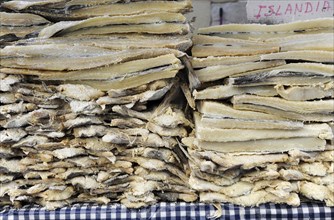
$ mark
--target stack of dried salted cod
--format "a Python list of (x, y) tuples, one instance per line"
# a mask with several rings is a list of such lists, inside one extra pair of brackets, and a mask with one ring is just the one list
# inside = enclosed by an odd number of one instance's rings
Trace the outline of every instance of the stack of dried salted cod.
[(2, 6), (16, 11), (34, 13), (44, 16), (53, 21), (60, 21), (41, 30), (38, 37), (23, 40), (1, 49), (0, 133), (0, 191), (1, 205), (14, 205), (18, 207), (25, 204), (39, 204), (51, 209), (78, 202), (91, 202), (106, 203), (120, 201), (128, 207), (140, 207), (160, 201), (194, 201), (198, 197), (190, 188), (184, 162), (176, 138), (186, 137), (191, 124), (185, 117), (182, 103), (173, 103), (174, 93), (180, 90), (177, 75), (184, 67), (180, 59), (185, 56), (185, 52), (192, 43), (187, 35), (190, 30), (189, 25), (182, 14), (191, 8), (189, 1), (75, 1), (51, 0), (49, 1), (10, 1)]
[(201, 86), (192, 93), (197, 103), (197, 111), (194, 115), (195, 123), (195, 138), (186, 138), (182, 141), (188, 145), (192, 170), (190, 181), (192, 188), (200, 191), (200, 200), (204, 202), (229, 202), (246, 206), (252, 206), (267, 202), (284, 203), (291, 205), (299, 205), (301, 197), (325, 202), (329, 206), (334, 206), (334, 172), (333, 127), (334, 115), (333, 30), (334, 22), (332, 18), (322, 19), (275, 25), (242, 24), (231, 24), (200, 29), (198, 35), (193, 38), (192, 63), (195, 73), (201, 82)]
[(0, 27), (0, 49), (7, 45), (11, 42), (16, 41), (20, 39), (32, 37), (37, 35), (40, 30), (44, 28), (51, 23), (51, 22), (44, 18), (40, 16), (34, 14), (24, 13), (12, 13), (4, 12), (0, 11), (0, 16), (1, 20)]

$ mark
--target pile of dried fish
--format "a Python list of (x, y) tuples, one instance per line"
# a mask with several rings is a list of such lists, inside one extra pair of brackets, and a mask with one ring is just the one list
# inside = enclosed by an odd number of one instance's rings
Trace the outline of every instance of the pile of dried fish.
[(11, 42), (16, 41), (20, 39), (32, 37), (37, 36), (39, 31), (51, 24), (51, 22), (44, 18), (40, 16), (32, 14), (26, 13), (9, 13), (0, 11), (0, 16), (1, 20), (0, 27), (0, 48), (1, 48), (7, 45)]
[(192, 92), (199, 111), (194, 113), (195, 127), (195, 138), (183, 138), (183, 143), (188, 146), (191, 168), (190, 186), (200, 192), (200, 202), (229, 202), (246, 206), (252, 206), (267, 202), (284, 203), (291, 205), (299, 205), (301, 198), (306, 199), (323, 201), (329, 206), (334, 206), (334, 158), (333, 135), (334, 107), (334, 55), (333, 51), (334, 41), (333, 29), (334, 23), (332, 18), (314, 20), (275, 25), (243, 24), (233, 24), (204, 28), (193, 38), (192, 61), (194, 72), (202, 84)]
[(19, 40), (1, 49), (0, 121), (0, 205), (13, 205), (17, 207), (27, 204), (38, 204), (52, 209), (79, 202), (93, 202), (105, 204), (118, 201), (129, 207), (140, 207), (152, 204), (158, 201), (196, 201), (197, 195), (188, 184), (187, 162), (178, 144), (177, 138), (186, 137), (193, 126), (185, 117), (183, 97), (176, 97), (181, 93), (178, 76), (182, 78), (184, 65), (181, 61), (186, 56), (185, 52), (191, 45), (191, 41), (187, 35), (190, 30), (189, 25), (182, 14), (191, 8), (189, 1), (121, 1), (49, 0), (47, 1), (10, 1), (1, 5), (6, 8), (21, 13), (12, 13), (20, 17), (24, 13), (31, 13), (43, 16), (55, 23), (41, 29), (36, 37), (25, 35), (28, 39)]

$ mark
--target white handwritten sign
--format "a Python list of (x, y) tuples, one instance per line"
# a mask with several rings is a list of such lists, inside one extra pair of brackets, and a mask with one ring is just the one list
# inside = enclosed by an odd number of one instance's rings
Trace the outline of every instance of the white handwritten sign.
[(248, 0), (246, 7), (247, 11), (247, 17), (249, 21), (261, 23), (280, 23), (293, 21), (298, 20), (304, 20), (317, 18), (324, 17), (329, 17), (333, 16), (334, 1), (330, 0), (323, 0), (303, 1), (299, 0), (299, 1), (294, 0), (290, 1), (268, 1)]

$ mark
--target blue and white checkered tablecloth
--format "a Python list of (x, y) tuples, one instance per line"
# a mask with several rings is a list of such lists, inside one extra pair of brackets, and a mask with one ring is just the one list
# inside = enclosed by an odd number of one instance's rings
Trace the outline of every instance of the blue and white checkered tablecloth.
[[(105, 206), (105, 205), (100, 206), (84, 204), (61, 208), (54, 211), (48, 211), (43, 208), (23, 208), (18, 210), (12, 209), (0, 208), (0, 220), (49, 220), (87, 219), (91, 220), (98, 219), (118, 219), (122, 220), (143, 219), (160, 219), (164, 220), (181, 219), (208, 219), (215, 213), (216, 209), (213, 205), (198, 203), (161, 203), (144, 208), (138, 209), (128, 209), (121, 205), (117, 204)], [(327, 207), (321, 204), (311, 203), (304, 203), (298, 207), (294, 207), (283, 205), (267, 204), (252, 208), (247, 208), (230, 204), (222, 204), (223, 215), (220, 219), (224, 220), (251, 219), (275, 219), (279, 220), (286, 219), (309, 219), (330, 220), (334, 219), (334, 207)]]

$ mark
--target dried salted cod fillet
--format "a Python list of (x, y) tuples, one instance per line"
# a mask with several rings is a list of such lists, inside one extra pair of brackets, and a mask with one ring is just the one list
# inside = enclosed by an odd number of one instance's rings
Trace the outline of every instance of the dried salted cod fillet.
[(98, 124), (102, 124), (103, 122), (99, 117), (83, 116), (79, 116), (79, 117), (65, 121), (63, 124), (65, 128), (70, 129), (72, 128), (81, 126), (86, 125)]
[(201, 100), (210, 99), (208, 100), (217, 99), (224, 99), (229, 98), (235, 95), (248, 94), (250, 94), (262, 96), (275, 96), (278, 94), (274, 87), (272, 86), (267, 86), (245, 87), (237, 87), (229, 85), (219, 85), (217, 86), (209, 87), (202, 90), (194, 90), (193, 95), (196, 100)]
[(108, 96), (110, 96), (112, 98), (116, 98), (134, 95), (144, 92), (148, 90), (152, 90), (153, 91), (161, 89), (171, 84), (172, 81), (170, 80), (158, 80), (147, 84), (146, 84), (136, 87), (128, 89), (112, 89), (108, 91)]
[(191, 59), (191, 63), (194, 69), (195, 68), (202, 68), (211, 66), (224, 65), (233, 65), (243, 63), (247, 63), (260, 61), (260, 55), (253, 55), (251, 56), (223, 56), (219, 57), (215, 56), (209, 56), (205, 58), (192, 57)]
[(247, 141), (263, 139), (280, 139), (300, 137), (309, 137), (318, 138), (326, 140), (330, 140), (334, 137), (331, 128), (327, 124), (323, 123), (324, 124), (310, 124), (304, 125), (304, 127), (295, 131), (275, 129), (270, 130), (264, 129), (255, 130), (253, 129), (218, 129), (214, 128), (197, 126), (196, 136), (199, 140), (211, 142), (222, 142), (243, 141)]
[(12, 175), (0, 174), (0, 183), (5, 183), (12, 182), (13, 181), (15, 176)]
[(108, 91), (112, 89), (127, 89), (132, 88), (161, 79), (165, 79), (174, 78), (179, 71), (184, 66), (166, 66), (168, 67), (163, 67), (142, 72), (126, 75), (113, 80), (101, 81), (92, 80), (76, 81), (69, 81), (67, 83), (88, 85), (94, 88), (104, 91)]
[(248, 40), (262, 41), (269, 42), (273, 41), (274, 42), (280, 42), (281, 40), (285, 41), (287, 37), (290, 41), (290, 37), (295, 38), (301, 38), (301, 39), (305, 37), (308, 38), (308, 36), (314, 35), (325, 34), (331, 34), (332, 30), (329, 28), (324, 27), (326, 28), (314, 29), (309, 29), (304, 31), (282, 32), (229, 32), (219, 32), (208, 34), (200, 34), (202, 35), (206, 35), (217, 36), (225, 38), (239, 39)]
[(318, 139), (320, 138), (314, 138), (305, 137), (301, 138), (277, 139), (270, 139), (256, 140), (246, 141), (224, 142), (225, 143), (217, 142), (210, 142), (195, 140), (193, 145), (200, 149), (207, 150), (211, 150), (224, 153), (231, 152), (248, 152), (246, 151), (253, 152), (284, 152), (295, 149), (303, 150), (308, 151), (320, 151), (325, 149), (326, 144), (326, 140)]
[(246, 63), (231, 65), (220, 65), (207, 67), (199, 70), (194, 70), (195, 74), (199, 79), (202, 82), (208, 82), (217, 80), (221, 79), (238, 74), (250, 71), (258, 70), (259, 71), (262, 69), (270, 68), (283, 65), (285, 64), (285, 61), (278, 61), (258, 62)]
[(153, 113), (151, 112), (141, 112), (135, 111), (124, 106), (118, 105), (114, 106), (113, 106), (112, 110), (117, 113), (123, 116), (128, 117), (136, 118), (144, 120), (149, 120), (152, 116)]
[[(47, 74), (40, 76), (40, 79), (47, 80), (93, 80), (112, 79), (116, 79), (120, 77), (124, 77), (130, 73), (134, 74), (138, 72), (148, 72), (154, 70), (155, 67), (157, 71), (160, 67), (166, 67), (171, 64), (174, 67), (182, 66), (180, 60), (173, 54), (168, 54), (145, 59), (139, 59), (118, 64), (115, 64), (111, 66), (107, 66), (97, 69), (90, 69), (78, 71), (66, 72)], [(169, 51), (165, 51), (166, 53)], [(145, 51), (142, 52), (145, 53)]]
[(62, 149), (58, 149), (53, 151), (52, 154), (59, 159), (63, 159), (78, 156), (87, 154), (86, 153), (86, 151), (82, 148), (64, 148)]
[(98, 168), (86, 168), (85, 170), (78, 168), (68, 168), (63, 172), (57, 173), (55, 176), (55, 178), (60, 179), (69, 179), (78, 176), (86, 175), (90, 175), (98, 173)]
[(11, 148), (8, 146), (1, 146), (0, 144), (0, 157), (2, 158), (11, 159), (9, 158), (22, 157), (26, 155), (22, 152), (18, 150)]
[(311, 163), (301, 163), (298, 168), (300, 169), (300, 171), (308, 175), (313, 176), (326, 176), (328, 172), (328, 169), (323, 163), (319, 162), (315, 162)]
[(102, 109), (96, 102), (92, 101), (81, 101), (73, 100), (69, 102), (70, 106), (70, 107), (73, 113), (80, 114), (95, 115), (102, 114)]
[(162, 127), (169, 128), (176, 128), (181, 125), (187, 126), (191, 126), (191, 122), (188, 120), (186, 118), (183, 112), (183, 111), (180, 110), (175, 108), (168, 107), (165, 111), (158, 115), (153, 117), (150, 121), (153, 123)]
[(237, 110), (223, 103), (216, 102), (210, 101), (203, 101), (199, 103), (197, 107), (199, 112), (203, 114), (205, 116), (217, 116), (227, 118), (247, 119), (251, 119), (256, 120), (256, 119), (265, 120), (282, 120), (282, 118), (277, 116), (272, 115), (258, 112)]
[(25, 103), (21, 102), (19, 103), (3, 105), (0, 106), (0, 115), (5, 115), (18, 114), (22, 113), (29, 112), (36, 109), (37, 107), (35, 104), (31, 103)]
[(19, 147), (35, 147), (36, 145), (48, 143), (50, 141), (47, 137), (36, 135), (28, 135), (28, 136), (22, 139), (18, 142), (12, 145), (12, 147), (16, 148)]
[(281, 198), (271, 193), (267, 192), (264, 190), (258, 190), (260, 191), (253, 192), (247, 195), (242, 196), (233, 198), (231, 198), (225, 195), (220, 193), (202, 192), (200, 194), (200, 201), (203, 202), (227, 202), (244, 206), (257, 206), (261, 204), (270, 202), (277, 203), (285, 203), (289, 205), (297, 206), (300, 205), (300, 200), (297, 194), (296, 193), (292, 193), (286, 198)]
[(334, 112), (333, 105), (334, 107), (334, 100), (309, 101), (290, 101), (279, 98), (273, 97), (263, 97), (251, 95), (239, 95), (233, 97), (232, 100), (233, 105), (244, 104), (264, 106), (276, 109), (303, 114), (322, 113), (329, 114)]
[(258, 24), (229, 24), (221, 26), (215, 26), (204, 28), (199, 29), (198, 32), (200, 34), (221, 33), (228, 32), (287, 32), (300, 31), (316, 29), (325, 29), (323, 28), (334, 29), (333, 18), (320, 18), (318, 19), (292, 22), (287, 24), (270, 25)]
[(67, 181), (67, 182), (72, 183), (70, 184), (76, 187), (79, 187), (83, 189), (92, 189), (103, 188), (103, 184), (100, 183), (96, 181), (96, 179), (90, 176), (77, 176), (79, 177), (75, 177)]
[[(322, 86), (325, 84), (330, 83), (334, 80), (330, 77), (316, 76), (312, 74), (307, 76), (304, 75), (306, 74), (292, 73), (279, 73), (280, 76), (269, 76), (265, 73), (266, 74), (259, 74), (259, 78), (253, 77), (254, 76), (244, 77), (229, 78), (225, 81), (228, 85), (241, 86), (265, 86), (270, 85), (299, 86), (309, 86), (318, 85)], [(247, 85), (243, 83), (243, 79), (240, 78), (247, 78)]]
[(110, 126), (114, 127), (125, 128), (140, 128), (145, 126), (146, 124), (147, 123), (139, 119), (135, 118), (116, 118), (111, 120)]
[(119, 3), (99, 5), (92, 7), (88, 7), (71, 11), (66, 17), (70, 19), (79, 19), (91, 17), (110, 15), (108, 16), (114, 16), (138, 14), (146, 13), (159, 12), (182, 12), (190, 10), (191, 6), (190, 0), (185, 0), (183, 1), (137, 1), (129, 2), (125, 4), (121, 2)]
[[(110, 0), (98, 1), (93, 3), (90, 1), (48, 1), (15, 1), (3, 3), (3, 7), (17, 11), (25, 11), (47, 17), (52, 20), (77, 20), (92, 17), (109, 15), (107, 16), (127, 15), (138, 14), (150, 12), (183, 12), (191, 10), (191, 3), (189, 0), (177, 1), (133, 1), (123, 2), (119, 0)], [(51, 10), (56, 6), (58, 14), (56, 14)]]
[(228, 186), (233, 184), (240, 180), (239, 179), (238, 177), (234, 178), (230, 178), (223, 175), (218, 177), (217, 179), (217, 175), (212, 174), (201, 171), (197, 166), (192, 166), (191, 169), (191, 176), (194, 176), (199, 178), (215, 184), (221, 186)]
[(298, 51), (313, 50), (314, 52), (321, 51), (327, 51), (332, 52), (333, 50), (332, 49), (334, 45), (334, 36), (329, 34), (328, 35), (312, 38), (314, 39), (304, 41), (303, 39), (297, 40), (290, 42), (284, 42), (280, 43), (280, 51), (284, 52), (293, 51)]
[(89, 150), (102, 151), (110, 151), (116, 147), (117, 146), (107, 143), (103, 142), (100, 138), (92, 137), (94, 138), (79, 138), (71, 139), (68, 144), (72, 147), (83, 147)]
[(306, 175), (301, 172), (297, 170), (291, 169), (281, 169), (279, 172), (280, 175), (283, 180), (291, 181), (294, 180), (301, 180), (306, 179)]
[(161, 99), (170, 89), (172, 85), (171, 83), (170, 85), (154, 91), (150, 90), (145, 91), (141, 93), (133, 95), (120, 97), (116, 98), (112, 98), (108, 96), (101, 97), (96, 101), (99, 105), (103, 106), (104, 105), (126, 104), (139, 102), (140, 103), (145, 103), (148, 101), (152, 101)]
[(296, 112), (291, 112), (284, 110), (282, 110), (265, 106), (248, 104), (235, 104), (234, 107), (235, 109), (249, 111), (263, 112), (264, 113), (274, 115), (277, 117), (285, 118), (291, 120), (305, 121), (312, 122), (331, 122), (333, 121), (333, 117), (332, 113), (325, 114), (323, 113), (303, 114)]
[(52, 7), (56, 6), (60, 8), (63, 7), (67, 7), (77, 5), (79, 5), (87, 7), (102, 4), (119, 2), (119, 0), (101, 0), (97, 2), (93, 2), (88, 0), (74, 0), (70, 1), (62, 0), (46, 0), (42, 1), (38, 0), (15, 0), (8, 2), (3, 2), (2, 7), (10, 9), (16, 11), (27, 9), (30, 7), (37, 7), (41, 6), (45, 8)]
[(17, 128), (11, 128), (13, 129), (8, 129), (0, 131), (0, 143), (6, 143), (17, 142), (19, 141), (27, 135), (27, 131), (26, 133), (23, 129)]
[(261, 60), (298, 60), (309, 61), (327, 63), (334, 63), (334, 53), (329, 51), (322, 51), (306, 50), (303, 50), (299, 51), (291, 51), (275, 53), (269, 54), (261, 55)]
[(321, 83), (331, 82), (333, 77), (333, 65), (329, 65), (314, 63), (291, 63), (277, 67), (264, 70), (257, 71), (253, 71), (246, 73), (237, 75), (228, 79), (227, 82), (230, 85), (236, 85), (240, 86), (244, 85), (248, 86), (263, 85), (274, 85), (278, 84), (287, 85), (309, 85)]
[(81, 127), (77, 127), (73, 129), (73, 135), (77, 138), (86, 138), (97, 137), (101, 137), (105, 135), (108, 132), (107, 127), (100, 125), (89, 125), (91, 126)]
[[(120, 63), (137, 59), (145, 59), (168, 54), (174, 54), (177, 56), (183, 56), (182, 52), (176, 50), (163, 48), (150, 49), (116, 50), (111, 50), (93, 46), (69, 45), (65, 43), (63, 44), (36, 45), (16, 46), (8, 46), (0, 50), (1, 54), (1, 65), (5, 67), (13, 68), (13, 67), (30, 69), (29, 71), (24, 69), (21, 71), (15, 72), (15, 70), (9, 69), (8, 72), (16, 74), (46, 75), (59, 74), (58, 71), (67, 70), (76, 70), (91, 69), (91, 68)], [(137, 65), (133, 68), (144, 68)]]
[(228, 186), (220, 186), (210, 182), (197, 178), (194, 176), (190, 176), (189, 183), (191, 187), (192, 188), (198, 191), (208, 191), (219, 192), (224, 194), (229, 197), (237, 197), (249, 194), (254, 186), (252, 183), (249, 183), (240, 181), (235, 183), (235, 184)]
[(185, 193), (181, 193), (165, 192), (156, 192), (155, 195), (159, 197), (163, 201), (176, 202), (177, 200), (181, 200), (187, 202), (192, 202), (196, 201), (198, 197), (196, 193), (189, 194)]
[(64, 37), (51, 38), (47, 39), (35, 38), (30, 38), (25, 40), (21, 40), (16, 44), (25, 45), (36, 45), (59, 44), (63, 44), (85, 46), (95, 46), (97, 47), (115, 50), (138, 49), (151, 48), (164, 48), (175, 49), (181, 51), (185, 51), (191, 47), (192, 43), (188, 36), (184, 36), (176, 35), (178, 36), (143, 35), (137, 34), (132, 33), (132, 34), (119, 34), (105, 36), (103, 35), (90, 35), (86, 36)]
[(15, 173), (19, 173), (21, 172), (20, 161), (20, 160), (15, 159), (11, 160), (7, 160), (2, 158), (0, 160), (0, 167), (2, 171), (4, 169), (5, 172)]
[(73, 187), (69, 186), (70, 187), (66, 187), (64, 190), (52, 189), (47, 190), (38, 194), (38, 196), (48, 201), (61, 201), (69, 198), (75, 194), (75, 191)]
[(18, 40), (19, 38), (23, 38), (32, 35), (37, 35), (39, 31), (48, 26), (51, 22), (42, 17), (41, 17), (37, 15), (26, 13), (12, 13), (0, 12), (1, 21), (0, 28), (0, 37), (2, 42)]
[[(65, 34), (60, 31), (61, 35), (56, 34), (51, 37), (58, 36), (66, 36), (64, 37), (71, 36), (69, 37), (77, 36), (94, 35), (98, 34), (102, 35), (117, 34), (129, 34), (134, 33), (147, 34), (166, 35), (170, 34), (179, 35), (187, 35), (190, 31), (190, 25), (184, 21), (183, 23), (176, 21), (168, 22), (164, 21), (160, 21), (155, 23), (139, 24), (120, 24), (92, 27), (88, 28), (84, 28), (74, 31), (70, 31), (65, 30)], [(44, 37), (43, 35), (39, 34), (40, 37)], [(45, 27), (40, 33), (46, 29)], [(182, 14), (177, 14), (180, 15)]]
[(103, 136), (102, 140), (107, 143), (119, 144), (131, 146), (136, 146), (157, 147), (164, 147), (171, 148), (170, 144), (167, 140), (163, 140), (159, 135), (151, 133), (147, 135), (138, 137), (136, 136), (131, 136), (125, 133), (121, 132), (111, 132), (113, 133), (108, 133)]
[(300, 185), (300, 193), (308, 198), (315, 200), (324, 201), (326, 202), (326, 205), (331, 206), (333, 206), (334, 204), (334, 193), (329, 190), (326, 186), (318, 185), (314, 183), (305, 181), (302, 181)]
[(168, 163), (178, 163), (180, 162), (175, 153), (169, 149), (164, 148), (154, 149), (156, 148), (142, 147), (138, 147), (133, 149), (122, 150), (118, 155), (127, 156), (140, 156), (155, 159), (159, 159), (164, 161)]
[(42, 25), (51, 23), (51, 22), (40, 16), (34, 14), (26, 13), (12, 13), (0, 12), (1, 20), (1, 26), (21, 27), (30, 26), (40, 26)]
[(213, 128), (226, 129), (252, 129), (250, 130), (259, 129), (275, 129), (292, 130), (299, 129), (303, 128), (304, 124), (302, 122), (273, 120), (263, 120), (241, 119), (235, 119), (219, 117), (211, 116), (207, 116), (201, 117), (198, 113), (194, 113), (195, 121), (196, 126), (200, 126)]
[[(12, 67), (45, 70), (67, 70), (91, 68), (119, 62), (129, 57), (128, 51), (113, 51), (106, 49), (89, 46), (74, 46), (64, 44), (60, 45), (40, 45), (18, 46), (8, 46), (1, 50), (1, 65), (5, 67)], [(53, 57), (58, 59), (53, 59), (51, 63), (50, 59)], [(135, 52), (133, 56), (136, 56)], [(18, 59), (24, 57), (24, 59)], [(38, 49), (38, 52), (35, 50)]]
[(151, 122), (148, 122), (146, 126), (152, 132), (157, 134), (161, 136), (174, 137), (186, 137), (188, 134), (187, 130), (183, 127), (169, 128), (162, 127)]
[(57, 87), (58, 91), (65, 96), (70, 98), (77, 99), (81, 101), (88, 101), (96, 99), (104, 95), (104, 93), (96, 89), (89, 87), (90, 86), (80, 85), (63, 84)]
[(105, 196), (99, 196), (99, 197), (88, 194), (80, 193), (82, 194), (78, 195), (79, 196), (70, 200), (70, 203), (78, 203), (76, 202), (82, 203), (86, 203), (88, 200), (91, 203), (106, 205), (110, 203), (112, 198), (109, 198)]
[(164, 162), (160, 160), (154, 159), (150, 159), (142, 157), (137, 157), (139, 156), (136, 157), (120, 157), (121, 161), (123, 159), (129, 161), (137, 163), (146, 169), (156, 171), (164, 171), (164, 170), (168, 171), (174, 175), (178, 177), (185, 182), (189, 181), (185, 173), (177, 167), (174, 165), (167, 163)]
[(193, 37), (193, 41), (194, 45), (192, 49), (192, 55), (196, 57), (221, 56), (244, 56), (274, 53), (279, 51), (280, 49), (278, 45), (274, 43), (265, 43), (261, 42), (227, 38), (222, 38), (214, 36), (209, 36), (197, 35)]
[(112, 17), (108, 16), (95, 17), (80, 21), (59, 22), (44, 29), (40, 32), (39, 37), (44, 38), (49, 38), (53, 36), (63, 36), (69, 33), (73, 33), (75, 31), (86, 29), (94, 28), (95, 31), (99, 27), (118, 25), (123, 24), (127, 24), (127, 26), (131, 25), (146, 24), (152, 24), (162, 22), (166, 23), (171, 22), (176, 22), (183, 23), (187, 20), (182, 14), (176, 13), (171, 13), (166, 12), (162, 13), (156, 13), (144, 14), (128, 16), (116, 16)]
[(289, 87), (287, 88), (282, 85), (279, 85), (275, 86), (275, 88), (278, 94), (283, 98), (287, 100), (296, 101), (304, 101), (316, 99), (320, 99), (328, 97), (330, 98), (334, 98), (334, 81), (331, 82), (326, 84), (322, 86), (317, 85), (313, 86), (295, 86)]
[(13, 117), (7, 121), (5, 123), (3, 126), (5, 128), (17, 128), (25, 126), (29, 124), (31, 125), (35, 125), (40, 123), (43, 119), (48, 119), (46, 120), (52, 121), (52, 120), (56, 114), (57, 113), (51, 110), (42, 109), (38, 109), (36, 110), (35, 110), (26, 114), (20, 115)]
[(239, 167), (242, 169), (248, 170), (257, 167), (264, 167), (271, 163), (282, 163), (286, 162), (289, 158), (287, 154), (266, 154), (265, 158), (263, 155), (259, 154), (246, 155), (232, 154), (216, 153), (212, 151), (204, 151), (202, 152), (194, 152), (192, 155), (205, 159), (212, 160), (212, 161), (220, 166), (219, 169), (224, 171), (232, 168)]
[(262, 180), (275, 180), (279, 178), (280, 176), (280, 175), (276, 170), (270, 169), (266, 169), (268, 170), (260, 171), (256, 171), (248, 173), (241, 177), (240, 180), (243, 181), (253, 183)]
[(182, 185), (186, 184), (185, 182), (171, 174), (171, 173), (164, 171), (154, 171), (146, 169), (142, 167), (138, 167), (135, 171), (135, 174), (138, 175), (147, 180), (160, 181), (167, 183), (175, 184), (178, 185)]
[(15, 98), (15, 94), (11, 93), (1, 93), (0, 98), (0, 103), (3, 104), (12, 104), (16, 102), (18, 100)]
[(22, 77), (20, 76), (10, 75), (2, 74), (5, 76), (1, 77), (0, 84), (0, 91), (6, 92), (11, 91), (12, 91), (12, 86), (17, 83), (19, 83), (22, 79)]

